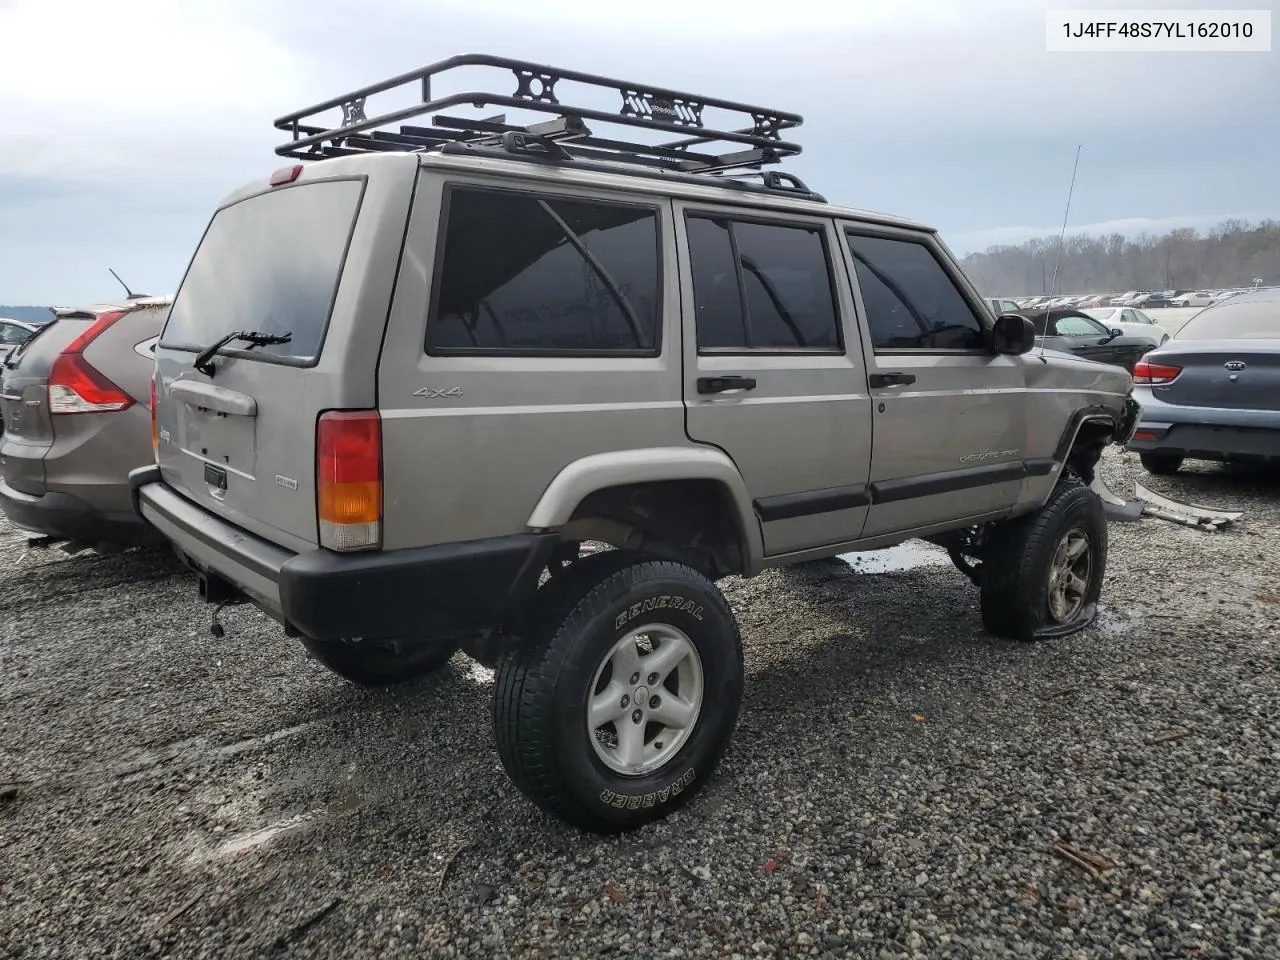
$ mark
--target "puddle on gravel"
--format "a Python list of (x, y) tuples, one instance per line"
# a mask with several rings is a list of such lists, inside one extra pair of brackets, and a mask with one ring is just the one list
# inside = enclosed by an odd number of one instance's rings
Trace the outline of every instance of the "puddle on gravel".
[(1131, 621), (1126, 617), (1120, 616), (1100, 605), (1094, 625), (1103, 635), (1110, 637), (1116, 637), (1124, 635), (1131, 629)]
[(841, 554), (839, 558), (847, 563), (857, 573), (873, 574), (904, 571), (922, 567), (939, 566), (949, 566), (951, 562), (945, 551), (931, 545), (912, 541), (879, 550)]

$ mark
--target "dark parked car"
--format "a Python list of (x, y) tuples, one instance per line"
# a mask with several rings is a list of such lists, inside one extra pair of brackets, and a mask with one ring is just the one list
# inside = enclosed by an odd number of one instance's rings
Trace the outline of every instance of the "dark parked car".
[(1068, 308), (1044, 308), (1037, 310), (1025, 310), (1019, 312), (1031, 320), (1036, 331), (1036, 346), (1072, 354), (1087, 359), (1119, 366), (1131, 371), (1140, 357), (1153, 348), (1151, 339), (1126, 335), (1120, 328), (1109, 328), (1084, 312)]
[(57, 319), (38, 330), (0, 365), (0, 411), (6, 428), (0, 439), (0, 507), (14, 526), (33, 533), (95, 545), (127, 546), (156, 541), (154, 530), (142, 523), (131, 508), (128, 472), (153, 460), (149, 410), (155, 344), (172, 298), (136, 298), (121, 303), (55, 311)]
[(1141, 420), (1127, 448), (1138, 452), (1145, 467), (1154, 474), (1175, 473), (1186, 458), (1219, 461), (1280, 461), (1280, 290), (1242, 294), (1203, 309), (1162, 346), (1146, 355), (1134, 371), (1135, 397), (1142, 405)]

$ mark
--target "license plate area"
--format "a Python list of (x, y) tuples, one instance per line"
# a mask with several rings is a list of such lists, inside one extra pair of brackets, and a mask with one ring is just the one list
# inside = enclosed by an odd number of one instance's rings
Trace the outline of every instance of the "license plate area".
[[(255, 476), (256, 458), (256, 418), (231, 415), (187, 405), (184, 411), (181, 440), (183, 448), (199, 461), (204, 461), (204, 481), (216, 489), (226, 490), (228, 472), (251, 479)], [(215, 484), (211, 468), (219, 471), (222, 485)]]
[(205, 463), (203, 469), (204, 482), (212, 488), (219, 491), (225, 491), (227, 488), (227, 471), (223, 468), (210, 463)]

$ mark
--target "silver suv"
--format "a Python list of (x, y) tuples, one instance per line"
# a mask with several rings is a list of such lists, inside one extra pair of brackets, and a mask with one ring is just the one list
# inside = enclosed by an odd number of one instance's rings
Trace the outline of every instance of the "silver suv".
[[(277, 121), (293, 137), (276, 151), (301, 161), (231, 194), (215, 212), (180, 287), (156, 352), (155, 465), (132, 474), (135, 506), (197, 572), (206, 601), (257, 603), (333, 671), (362, 685), (398, 682), (441, 667), (459, 648), (496, 669), (493, 716), (499, 753), (513, 781), (542, 808), (588, 831), (617, 832), (668, 814), (705, 786), (734, 729), (744, 682), (739, 628), (715, 580), (923, 537), (942, 544), (980, 589), (983, 624), (994, 634), (1027, 640), (1069, 633), (1091, 622), (1103, 580), (1108, 532), (1100, 501), (1086, 485), (1105, 444), (1127, 440), (1137, 414), (1125, 370), (1033, 349), (1034, 330), (1023, 316), (993, 316), (932, 229), (898, 218), (832, 206), (794, 177), (760, 169), (800, 150), (781, 135), (801, 122), (797, 115), (488, 56), (464, 56), (343, 96)], [(514, 77), (515, 93), (431, 94), (459, 66)], [(538, 123), (440, 113), (465, 105), (552, 114)], [(622, 98), (620, 111), (573, 105), (570, 86)], [(367, 100), (389, 93), (402, 105), (380, 117), (367, 112)], [(341, 109), (340, 127), (316, 118)], [(431, 125), (399, 124), (432, 113)], [(622, 135), (589, 131), (610, 122)]]

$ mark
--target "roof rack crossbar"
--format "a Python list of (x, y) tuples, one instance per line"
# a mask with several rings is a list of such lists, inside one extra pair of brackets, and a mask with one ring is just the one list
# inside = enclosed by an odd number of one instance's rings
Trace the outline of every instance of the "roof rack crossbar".
[[(291, 140), (277, 147), (275, 153), (305, 160), (374, 150), (439, 148), (450, 142), (498, 142), (495, 138), (514, 133), (565, 144), (564, 157), (582, 154), (569, 143), (589, 144), (590, 156), (651, 165), (656, 157), (683, 171), (716, 170), (775, 163), (802, 152), (799, 145), (782, 139), (782, 132), (802, 125), (801, 115), (762, 107), (628, 82), (509, 58), (465, 53), (339, 96), (276, 119), (274, 128), (289, 133)], [(460, 67), (485, 67), (512, 72), (516, 85), (513, 93), (475, 91), (432, 98), (432, 80)], [(553, 115), (554, 119), (522, 126), (507, 123), (505, 115), (478, 120), (441, 115), (440, 111), (459, 106), (521, 109)], [(661, 144), (635, 143), (613, 137), (594, 137), (586, 128), (586, 120), (684, 135), (683, 139)], [(616, 112), (562, 102), (557, 86), (565, 81), (612, 91), (622, 101)], [(369, 117), (366, 109), (370, 96), (412, 88), (421, 102)], [(739, 116), (733, 130), (706, 127), (704, 112), (710, 108)], [(402, 126), (397, 134), (380, 129), (432, 113), (432, 126)], [(327, 126), (318, 115), (341, 109), (341, 124)], [(734, 149), (718, 155), (708, 148), (694, 152), (691, 147), (712, 148), (717, 143)]]

